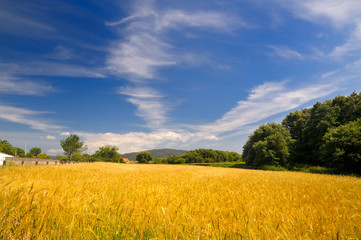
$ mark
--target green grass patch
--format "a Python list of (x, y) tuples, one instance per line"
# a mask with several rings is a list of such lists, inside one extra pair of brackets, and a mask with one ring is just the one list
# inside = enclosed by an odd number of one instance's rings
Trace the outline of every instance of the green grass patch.
[(234, 168), (248, 168), (245, 163), (246, 162), (221, 162), (217, 163), (193, 163), (190, 165), (201, 166), (206, 166), (217, 167)]

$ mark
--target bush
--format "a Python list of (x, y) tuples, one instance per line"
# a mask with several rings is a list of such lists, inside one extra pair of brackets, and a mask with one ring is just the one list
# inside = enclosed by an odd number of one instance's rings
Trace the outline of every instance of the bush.
[(150, 152), (146, 151), (142, 151), (138, 153), (136, 157), (136, 161), (138, 161), (140, 163), (150, 163), (148, 162), (152, 161), (152, 156)]
[(288, 169), (284, 167), (280, 166), (265, 165), (261, 167), (262, 170), (273, 171), (288, 171)]
[(258, 168), (265, 165), (280, 166), (286, 167), (288, 163), (288, 159), (290, 154), (289, 151), (290, 146), (292, 145), (294, 141), (291, 137), (290, 134), (283, 125), (272, 122), (265, 125), (262, 125), (257, 129), (254, 132), (249, 138), (243, 148), (242, 156), (247, 165)]
[(326, 167), (335, 168), (341, 171), (357, 173), (360, 174), (361, 172), (361, 118), (356, 121), (350, 122), (347, 124), (331, 129), (327, 132), (323, 138), (324, 142), (321, 147), (321, 158)]

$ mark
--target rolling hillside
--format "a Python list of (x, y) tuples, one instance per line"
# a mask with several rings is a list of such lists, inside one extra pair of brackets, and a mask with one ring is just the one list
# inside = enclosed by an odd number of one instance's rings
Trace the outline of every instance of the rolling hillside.
[[(148, 150), (152, 155), (153, 158), (158, 158), (175, 155), (179, 156), (185, 153), (186, 152), (185, 150), (167, 149), (154, 149), (152, 150)], [(128, 153), (122, 154), (120, 155), (124, 158), (128, 158), (130, 160), (136, 160), (136, 157), (139, 152), (131, 152), (133, 153)]]

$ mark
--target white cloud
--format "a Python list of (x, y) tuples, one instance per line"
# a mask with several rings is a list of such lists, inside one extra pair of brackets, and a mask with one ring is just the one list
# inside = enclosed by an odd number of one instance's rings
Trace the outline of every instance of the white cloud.
[(144, 119), (147, 123), (148, 127), (152, 128), (152, 129), (161, 127), (165, 122), (167, 118), (166, 113), (169, 107), (165, 105), (162, 101), (163, 96), (158, 93), (153, 89), (148, 87), (140, 86), (135, 87), (131, 87), (127, 86), (129, 87), (124, 87), (119, 89), (118, 93), (124, 95), (128, 96), (127, 101), (138, 107), (137, 108), (136, 115)]
[(125, 39), (120, 41), (110, 50), (110, 54), (107, 61), (108, 69), (116, 73), (129, 77), (133, 82), (143, 78), (151, 79), (156, 77), (156, 72), (158, 68), (177, 64), (182, 56), (178, 56), (172, 52), (173, 47), (164, 40), (168, 30), (189, 27), (197, 27), (220, 31), (229, 31), (238, 26), (248, 26), (244, 22), (239, 19), (220, 12), (207, 12), (203, 11), (191, 13), (179, 10), (158, 11), (152, 6), (147, 5), (146, 7), (143, 5), (135, 8), (135, 12), (130, 16), (120, 21), (113, 23), (105, 23), (109, 26), (116, 26), (130, 22), (125, 31), (129, 34)]
[(8, 33), (19, 35), (36, 35), (51, 32), (55, 30), (52, 26), (38, 19), (33, 17), (37, 14), (29, 8), (29, 5), (25, 6), (22, 4), (11, 1), (2, 1), (0, 4), (0, 21), (3, 23), (0, 25), (0, 29), (4, 30)]
[(46, 57), (50, 59), (60, 60), (61, 61), (65, 61), (74, 58), (75, 55), (72, 50), (68, 48), (61, 45), (59, 45), (55, 48), (55, 52), (51, 54), (48, 54)]
[(151, 128), (157, 128), (164, 124), (166, 120), (166, 113), (169, 109), (168, 104), (163, 103), (164, 100), (156, 90), (149, 87), (147, 88), (143, 86), (150, 83), (149, 79), (154, 79), (158, 77), (157, 75), (159, 68), (185, 63), (184, 58), (184, 54), (192, 55), (192, 59), (195, 59), (194, 54), (181, 52), (177, 54), (175, 49), (169, 42), (168, 31), (172, 29), (181, 29), (187, 27), (191, 27), (202, 28), (215, 31), (224, 32), (240, 26), (248, 26), (238, 18), (220, 12), (212, 11), (200, 11), (188, 12), (181, 10), (169, 9), (164, 11), (155, 8), (151, 2), (136, 2), (133, 13), (128, 17), (116, 22), (107, 22), (106, 25), (113, 27), (119, 27), (121, 30), (122, 39), (115, 43), (109, 51), (109, 55), (107, 61), (107, 69), (113, 73), (127, 78), (130, 81), (138, 85), (133, 88), (126, 88), (120, 89), (119, 93), (128, 96), (127, 101), (131, 103), (137, 107), (136, 115), (145, 119)]
[(46, 94), (54, 91), (54, 89), (50, 86), (43, 83), (37, 83), (33, 81), (29, 81), (20, 79), (21, 78), (14, 77), (5, 73), (0, 73), (0, 93), (7, 94), (28, 95), (44, 95)]
[(0, 105), (0, 119), (3, 119), (8, 121), (17, 123), (29, 126), (34, 129), (44, 131), (46, 132), (51, 131), (57, 131), (64, 128), (64, 126), (62, 126), (56, 125), (44, 119), (38, 118), (37, 116), (46, 113), (44, 112), (34, 111), (26, 109), (13, 107), (9, 106)]
[(295, 0), (275, 0), (280, 3), (285, 7), (289, 9), (295, 13), (299, 17), (314, 22), (319, 23), (321, 19), (326, 19), (332, 22), (333, 25), (340, 27), (346, 24), (354, 23), (356, 20), (361, 18), (361, 5), (359, 0), (301, 0), (303, 1)]
[[(237, 106), (232, 109), (217, 120), (209, 124), (185, 126), (175, 129), (159, 129), (148, 133), (144, 132), (131, 132), (123, 134), (109, 133), (96, 133), (76, 132), (74, 133), (84, 138), (90, 152), (95, 151), (101, 146), (108, 144), (117, 146), (122, 153), (165, 147), (185, 148), (188, 146), (194, 148), (194, 146), (206, 146), (211, 143), (217, 145), (219, 141), (251, 133), (261, 121), (280, 113), (294, 109), (312, 100), (326, 96), (337, 90), (336, 86), (332, 84), (317, 84), (311, 85), (298, 89), (288, 89), (286, 85), (287, 81), (281, 82), (269, 82), (258, 86), (253, 89), (246, 100), (238, 102)], [(139, 89), (132, 91), (128, 89), (132, 97), (146, 98), (149, 96), (155, 97), (153, 92), (143, 91)]]
[(116, 47), (110, 51), (111, 53), (107, 61), (108, 67), (109, 70), (122, 75), (123, 74), (131, 78), (132, 81), (144, 78), (154, 78), (155, 76), (156, 68), (175, 64), (176, 63), (172, 56), (168, 54), (166, 49), (171, 47), (148, 33), (139, 33), (130, 36), (125, 42), (122, 41), (118, 43)]
[(180, 143), (185, 143), (189, 141), (189, 140), (196, 135), (188, 132), (180, 131), (162, 130), (148, 133), (142, 132), (130, 132), (125, 134), (107, 133), (94, 133), (76, 132), (77, 135), (85, 139), (85, 142), (88, 147), (88, 151), (92, 152), (96, 151), (99, 147), (107, 144), (114, 145), (118, 147), (120, 152), (124, 153), (156, 148), (164, 144), (174, 143), (174, 146), (179, 146)]
[(158, 30), (172, 28), (177, 28), (185, 26), (194, 27), (204, 27), (212, 29), (219, 31), (228, 31), (233, 28), (241, 26), (248, 27), (248, 24), (238, 18), (232, 17), (226, 14), (219, 12), (211, 11), (187, 12), (179, 10), (169, 10), (162, 15), (156, 19), (156, 29)]
[(59, 134), (62, 136), (70, 136), (71, 135), (70, 132), (63, 132)]
[(321, 52), (320, 56), (327, 57), (331, 57), (337, 59), (348, 56), (359, 56), (361, 52), (361, 2), (358, 0), (301, 0), (303, 1), (295, 0), (274, 0), (279, 3), (284, 7), (290, 10), (298, 17), (319, 24), (331, 23), (331, 25), (345, 32), (345, 30), (354, 29), (350, 34), (347, 40), (341, 45), (334, 47), (330, 54), (324, 55)]
[(282, 82), (268, 83), (255, 87), (251, 92), (247, 100), (238, 102), (236, 107), (235, 107), (225, 114), (219, 119), (213, 123), (198, 127), (201, 131), (216, 134), (220, 134), (236, 130), (249, 124), (253, 124), (279, 113), (285, 112), (296, 108), (314, 99), (326, 96), (337, 90), (337, 89), (333, 84), (313, 85), (295, 90), (286, 89), (286, 81)]
[(57, 137), (50, 135), (48, 135), (44, 138), (51, 140), (55, 140), (56, 138)]
[(296, 51), (286, 46), (270, 46), (274, 51), (274, 53), (281, 57), (288, 59), (303, 59), (303, 55)]
[(346, 42), (342, 45), (335, 47), (333, 51), (331, 52), (329, 56), (336, 58), (341, 58), (341, 57), (353, 55), (360, 56), (361, 52), (361, 22), (359, 22), (356, 27), (354, 31)]
[(51, 155), (55, 155), (62, 154), (64, 152), (63, 149), (49, 149), (47, 152), (47, 154)]
[(17, 64), (11, 63), (0, 63), (0, 72), (6, 73), (10, 75), (15, 75), (19, 76), (23, 75), (44, 76), (54, 76), (77, 77), (105, 78), (105, 73), (100, 69), (93, 69), (85, 67), (63, 63), (47, 61), (30, 61), (32, 62), (15, 63)]

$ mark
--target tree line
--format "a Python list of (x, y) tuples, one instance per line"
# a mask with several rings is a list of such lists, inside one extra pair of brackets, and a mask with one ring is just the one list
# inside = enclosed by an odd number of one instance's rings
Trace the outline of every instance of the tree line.
[(233, 152), (224, 151), (208, 149), (196, 149), (194, 150), (188, 151), (185, 153), (179, 156), (172, 156), (160, 158), (156, 158), (154, 159), (154, 163), (169, 164), (174, 164), (195, 163), (208, 163), (231, 162), (238, 162), (242, 161), (242, 157), (239, 153)]
[(361, 174), (361, 94), (355, 92), (348, 96), (338, 96), (331, 100), (328, 100), (322, 103), (318, 102), (309, 108), (292, 112), (285, 117), (281, 124), (273, 123), (275, 122), (262, 125), (251, 134), (243, 148), (242, 156), (247, 165), (257, 168), (266, 165), (280, 166), (291, 169), (295, 167), (304, 165), (321, 166), (333, 169), (339, 172)]
[(46, 152), (42, 153), (42, 151), (40, 148), (36, 147), (31, 148), (28, 153), (25, 153), (25, 150), (21, 148), (17, 147), (15, 147), (6, 140), (1, 140), (0, 138), (0, 152), (7, 154), (12, 155), (16, 157), (21, 157), (34, 158), (32, 157), (44, 159), (48, 159), (52, 158), (45, 153)]

